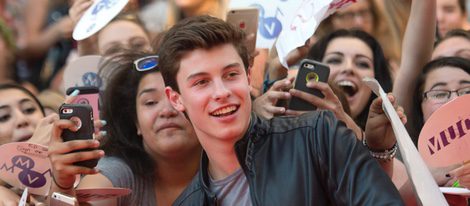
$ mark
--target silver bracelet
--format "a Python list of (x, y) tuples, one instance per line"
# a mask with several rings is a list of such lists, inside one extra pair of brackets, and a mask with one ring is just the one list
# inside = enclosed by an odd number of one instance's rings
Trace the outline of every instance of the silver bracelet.
[(397, 150), (398, 148), (397, 143), (396, 141), (392, 148), (381, 151), (373, 151), (367, 144), (366, 138), (364, 136), (362, 142), (367, 149), (368, 149), (371, 156), (379, 160), (384, 160), (388, 161), (393, 159), (396, 155)]

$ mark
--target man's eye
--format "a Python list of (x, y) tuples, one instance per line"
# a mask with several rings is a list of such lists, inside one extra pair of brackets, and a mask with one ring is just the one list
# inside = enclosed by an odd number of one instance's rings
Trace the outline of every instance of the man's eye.
[(237, 72), (230, 72), (225, 76), (228, 78), (232, 78), (237, 76), (240, 74)]
[(210, 81), (206, 80), (202, 79), (204, 80), (199, 80), (194, 83), (194, 86), (203, 86), (205, 85)]

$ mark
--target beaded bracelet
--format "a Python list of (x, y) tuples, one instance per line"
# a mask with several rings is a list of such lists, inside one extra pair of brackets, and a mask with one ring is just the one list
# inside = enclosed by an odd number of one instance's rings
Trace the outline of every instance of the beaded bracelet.
[(382, 160), (386, 160), (386, 161), (391, 160), (396, 156), (397, 148), (398, 150), (397, 141), (392, 147), (392, 148), (384, 150), (385, 151), (376, 152), (378, 151), (373, 151), (367, 144), (366, 138), (363, 138), (362, 142), (364, 146), (368, 149), (371, 156), (377, 159)]

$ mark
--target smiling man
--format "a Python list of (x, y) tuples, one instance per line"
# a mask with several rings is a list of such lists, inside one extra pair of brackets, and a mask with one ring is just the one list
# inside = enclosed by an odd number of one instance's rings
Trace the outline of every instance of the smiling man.
[[(159, 49), (161, 70), (167, 87), (165, 91), (173, 106), (180, 111), (185, 112), (191, 121), (204, 151), (199, 172), (191, 184), (173, 205), (361, 205), (403, 205), (398, 192), (388, 177), (352, 133), (343, 123), (338, 121), (331, 112), (321, 111), (311, 112), (298, 117), (287, 117), (265, 120), (251, 113), (252, 106), (250, 96), (248, 66), (249, 68), (249, 56), (244, 45), (245, 36), (242, 31), (217, 18), (203, 16), (184, 20), (170, 29), (163, 39)], [(367, 135), (375, 133), (366, 131)]]

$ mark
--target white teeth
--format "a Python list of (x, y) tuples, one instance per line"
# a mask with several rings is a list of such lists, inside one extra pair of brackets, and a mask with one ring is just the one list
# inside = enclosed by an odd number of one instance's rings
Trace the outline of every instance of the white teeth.
[(212, 113), (212, 115), (216, 115), (217, 116), (227, 114), (236, 110), (236, 106), (228, 106), (230, 107), (226, 107), (218, 110)]
[(355, 87), (354, 83), (348, 80), (342, 80), (336, 83), (340, 86), (349, 86), (354, 88)]

